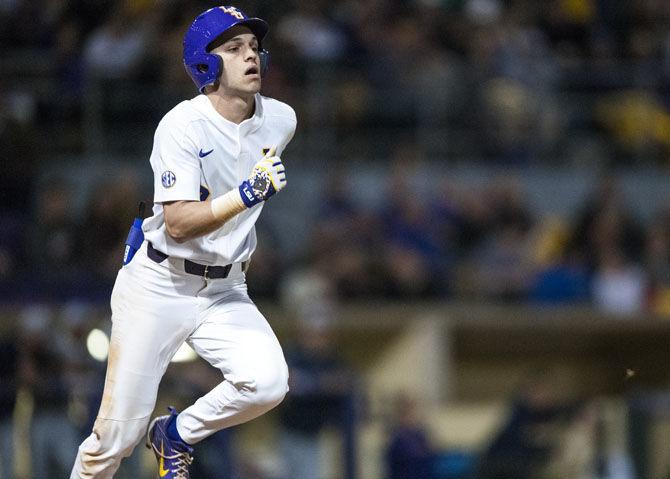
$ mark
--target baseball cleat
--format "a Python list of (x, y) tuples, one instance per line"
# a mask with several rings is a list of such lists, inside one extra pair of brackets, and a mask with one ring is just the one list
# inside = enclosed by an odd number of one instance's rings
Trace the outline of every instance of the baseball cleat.
[(153, 450), (159, 465), (159, 478), (164, 479), (190, 479), (188, 469), (193, 460), (192, 454), (193, 448), (182, 441), (175, 441), (169, 438), (167, 432), (167, 428), (171, 421), (175, 420), (178, 413), (173, 407), (169, 407), (169, 415), (161, 416), (154, 419), (148, 427), (146, 446)]

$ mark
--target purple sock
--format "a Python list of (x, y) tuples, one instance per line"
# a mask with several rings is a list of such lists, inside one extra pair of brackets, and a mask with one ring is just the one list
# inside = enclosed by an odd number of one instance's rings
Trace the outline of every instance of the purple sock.
[(187, 442), (183, 440), (183, 439), (179, 434), (177, 428), (176, 416), (173, 416), (170, 421), (167, 428), (167, 434), (169, 438), (170, 439), (174, 441), (179, 441), (185, 443)]

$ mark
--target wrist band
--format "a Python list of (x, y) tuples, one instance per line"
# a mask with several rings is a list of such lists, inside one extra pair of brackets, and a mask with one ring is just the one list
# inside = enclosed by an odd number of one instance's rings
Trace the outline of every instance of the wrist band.
[(226, 221), (247, 208), (243, 201), (237, 188), (236, 188), (223, 195), (216, 198), (211, 201), (211, 210), (213, 215), (217, 220)]

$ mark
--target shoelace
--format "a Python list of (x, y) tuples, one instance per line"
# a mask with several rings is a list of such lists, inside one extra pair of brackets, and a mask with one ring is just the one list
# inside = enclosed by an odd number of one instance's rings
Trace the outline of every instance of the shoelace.
[(188, 470), (188, 466), (193, 462), (193, 458), (190, 454), (183, 452), (185, 453), (178, 453), (173, 456), (167, 457), (165, 459), (175, 459), (174, 465), (174, 469), (170, 469), (173, 474), (175, 474), (175, 479), (189, 479)]
[(170, 467), (170, 472), (175, 474), (174, 479), (189, 479), (188, 467), (193, 461), (193, 457), (187, 452), (177, 452), (176, 454), (169, 456), (161, 453), (153, 443), (152, 447), (156, 454), (167, 460), (174, 460)]

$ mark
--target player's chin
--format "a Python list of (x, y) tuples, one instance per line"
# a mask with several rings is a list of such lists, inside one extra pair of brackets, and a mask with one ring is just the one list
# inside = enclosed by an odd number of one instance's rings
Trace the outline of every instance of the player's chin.
[(245, 78), (239, 87), (239, 89), (245, 93), (252, 94), (258, 93), (261, 88), (261, 81), (260, 76), (256, 78), (252, 77)]
[(249, 86), (251, 89), (255, 88), (260, 91), (261, 83), (261, 79), (260, 75), (254, 75), (246, 78), (246, 82)]

